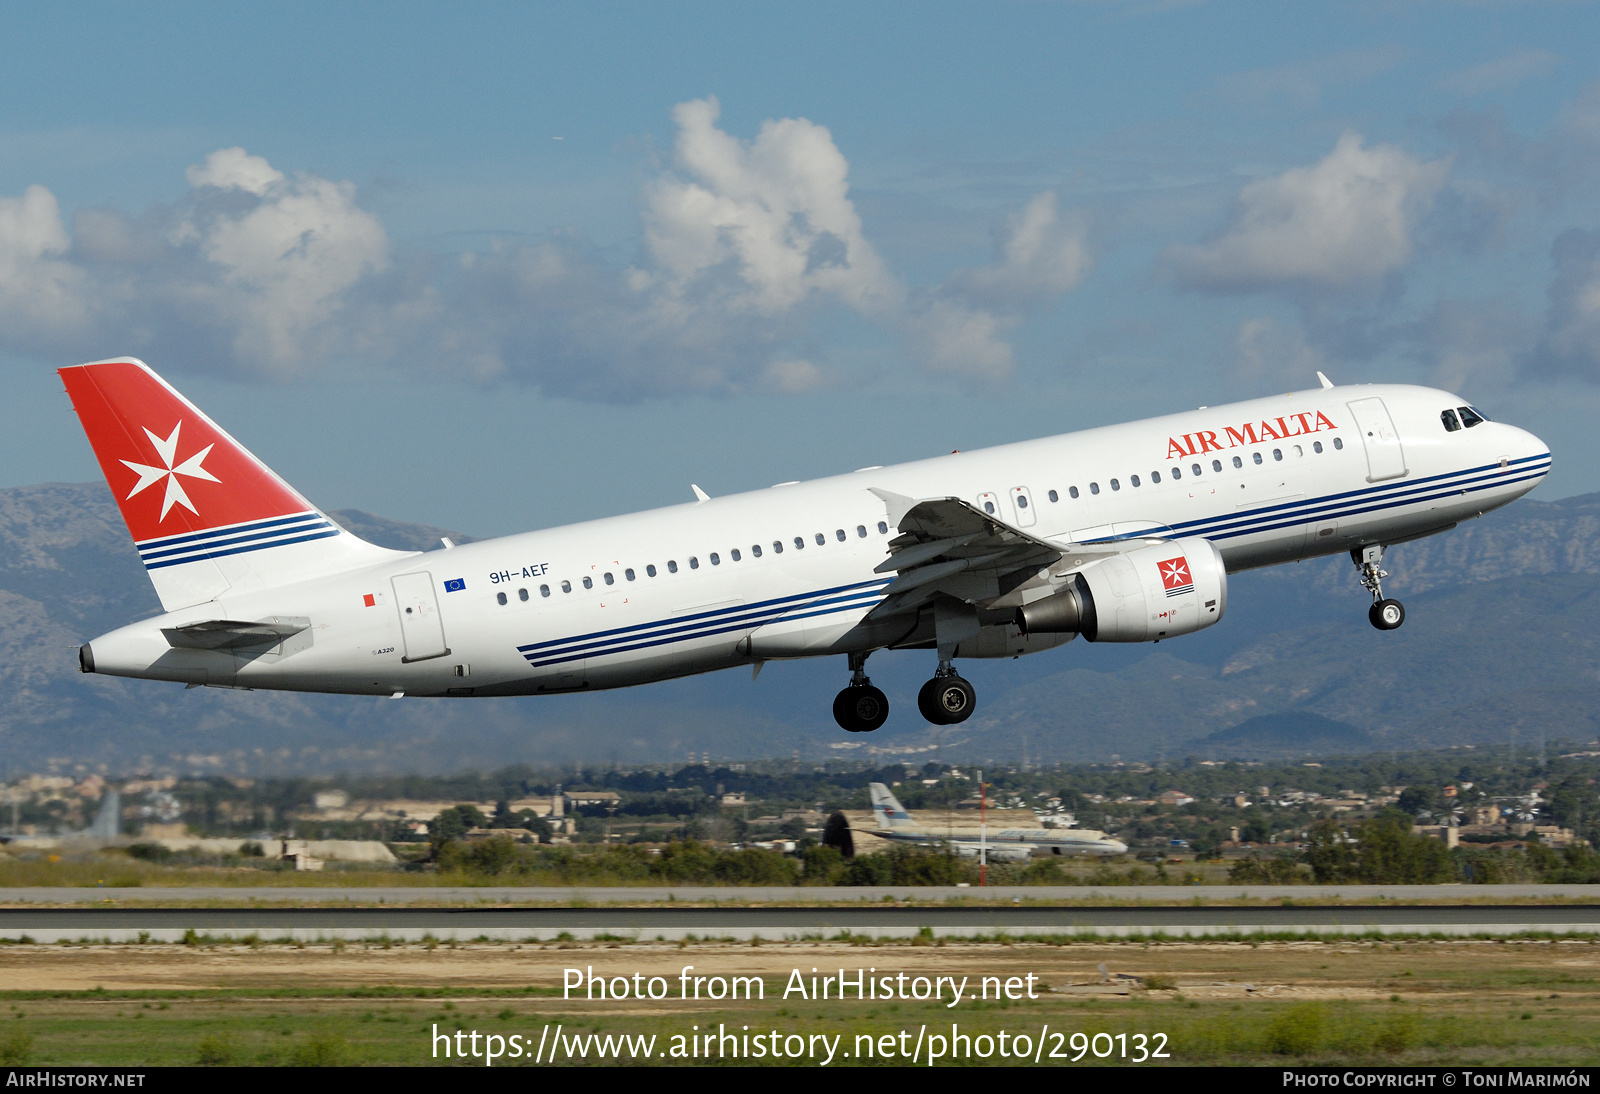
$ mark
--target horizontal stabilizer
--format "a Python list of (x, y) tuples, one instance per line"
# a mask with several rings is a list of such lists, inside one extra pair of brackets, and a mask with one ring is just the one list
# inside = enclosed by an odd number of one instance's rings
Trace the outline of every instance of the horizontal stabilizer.
[(281, 617), (266, 621), (210, 620), (161, 630), (171, 647), (178, 648), (213, 650), (234, 649), (274, 645), (307, 629), (311, 623), (308, 617)]

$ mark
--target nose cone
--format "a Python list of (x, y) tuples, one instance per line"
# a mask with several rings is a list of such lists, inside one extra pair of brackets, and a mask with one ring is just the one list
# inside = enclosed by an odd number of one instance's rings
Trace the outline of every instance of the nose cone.
[(1126, 853), (1127, 849), (1127, 845), (1121, 841), (1109, 840), (1105, 842), (1107, 847), (1106, 853), (1109, 855), (1118, 855)]

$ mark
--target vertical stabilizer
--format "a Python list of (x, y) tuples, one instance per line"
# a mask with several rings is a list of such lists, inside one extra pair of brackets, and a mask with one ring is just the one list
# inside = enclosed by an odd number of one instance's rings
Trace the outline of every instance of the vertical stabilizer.
[(868, 784), (874, 815), (881, 829), (915, 827), (915, 822), (884, 783), (875, 782)]
[(59, 369), (61, 378), (164, 608), (168, 611), (213, 600), (227, 592), (275, 586), (368, 565), (403, 554), (371, 545), (340, 528), (138, 359), (122, 358)]

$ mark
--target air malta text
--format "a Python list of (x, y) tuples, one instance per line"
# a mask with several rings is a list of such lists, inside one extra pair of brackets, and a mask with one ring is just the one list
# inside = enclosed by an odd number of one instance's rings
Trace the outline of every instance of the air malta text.
[(1252, 445), (1269, 440), (1279, 440), (1338, 428), (1326, 415), (1319, 411), (1299, 413), (1253, 423), (1247, 422), (1237, 428), (1230, 426), (1224, 428), (1223, 432), (1226, 443), (1219, 441), (1216, 431), (1204, 430), (1169, 439), (1167, 458), (1182, 458), (1244, 445)]

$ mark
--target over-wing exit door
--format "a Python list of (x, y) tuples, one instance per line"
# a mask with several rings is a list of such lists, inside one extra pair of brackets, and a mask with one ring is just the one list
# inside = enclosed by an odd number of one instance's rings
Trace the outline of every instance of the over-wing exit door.
[(446, 643), (434, 585), (430, 572), (421, 572), (396, 576), (392, 581), (405, 647), (404, 662), (412, 662), (443, 656), (450, 652)]

